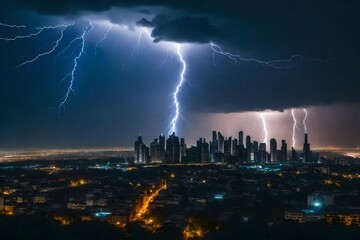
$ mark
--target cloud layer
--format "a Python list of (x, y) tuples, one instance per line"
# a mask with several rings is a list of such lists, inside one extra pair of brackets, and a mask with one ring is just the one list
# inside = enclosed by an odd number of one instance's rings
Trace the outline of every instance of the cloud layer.
[[(172, 52), (167, 56), (161, 44), (165, 42), (184, 43), (184, 57), (188, 65), (185, 84), (179, 97), (183, 114), (204, 113), (224, 113), (262, 110), (266, 109), (281, 110), (294, 107), (332, 105), (338, 103), (360, 103), (360, 62), (357, 58), (360, 54), (358, 24), (360, 20), (360, 1), (290, 1), (286, 0), (270, 1), (209, 0), (205, 1), (183, 0), (165, 1), (129, 0), (125, 1), (105, 0), (101, 1), (77, 0), (49, 1), (45, 0), (19, 0), (0, 2), (0, 22), (39, 26), (77, 19), (77, 29), (66, 32), (67, 42), (82, 30), (80, 24), (88, 19), (107, 19), (112, 22), (132, 26), (129, 32), (110, 31), (108, 40), (99, 45), (99, 53), (96, 57), (92, 56), (95, 43), (102, 38), (105, 30), (94, 21), (94, 31), (88, 36), (86, 49), (88, 53), (80, 60), (75, 87), (77, 93), (65, 113), (65, 119), (57, 120), (52, 109), (56, 105), (66, 86), (66, 82), (59, 85), (59, 81), (71, 66), (71, 58), (45, 58), (33, 65), (15, 71), (11, 70), (19, 61), (51, 47), (60, 32), (46, 31), (36, 39), (0, 44), (0, 105), (5, 117), (0, 118), (0, 136), (11, 136), (15, 143), (21, 134), (27, 136), (40, 132), (45, 136), (50, 131), (65, 143), (70, 142), (72, 137), (84, 136), (89, 145), (98, 140), (87, 136), (92, 134), (80, 129), (84, 126), (92, 131), (103, 142), (116, 142), (120, 135), (127, 139), (149, 127), (149, 134), (165, 130), (171, 110), (171, 92), (176, 84), (180, 67), (176, 54)], [(243, 58), (270, 61), (276, 59), (288, 59), (296, 53), (304, 57), (297, 57), (283, 69), (277, 69), (252, 61), (241, 61), (237, 64), (227, 57), (212, 52), (209, 42), (214, 42), (224, 50), (236, 54)], [(133, 28), (137, 25), (151, 28), (154, 43), (142, 41), (139, 53), (127, 65), (128, 71), (119, 71), (139, 39)], [(0, 36), (15, 34), (12, 30), (0, 28)], [(108, 134), (114, 124), (118, 135)], [(328, 61), (312, 61), (311, 59), (329, 59)], [(32, 140), (23, 137), (23, 142)], [(75, 143), (80, 141), (74, 137)]]

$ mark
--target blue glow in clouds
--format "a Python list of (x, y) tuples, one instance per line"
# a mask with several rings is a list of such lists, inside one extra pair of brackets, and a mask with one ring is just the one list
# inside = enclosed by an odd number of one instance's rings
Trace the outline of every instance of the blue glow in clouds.
[(170, 129), (168, 133), (168, 135), (171, 135), (174, 131), (176, 134), (177, 130), (177, 125), (178, 119), (180, 115), (180, 106), (178, 98), (178, 95), (185, 80), (185, 74), (187, 67), (185, 60), (184, 60), (181, 52), (181, 48), (179, 44), (176, 45), (177, 49), (177, 54), (179, 57), (179, 59), (182, 64), (182, 72), (181, 70), (179, 81), (177, 85), (173, 94), (173, 105), (175, 109), (175, 113), (173, 118), (170, 123)]

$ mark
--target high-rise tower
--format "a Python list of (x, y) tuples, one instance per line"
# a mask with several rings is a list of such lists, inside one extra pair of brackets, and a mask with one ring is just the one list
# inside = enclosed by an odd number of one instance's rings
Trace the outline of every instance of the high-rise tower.
[(273, 162), (277, 161), (277, 144), (276, 139), (272, 138), (270, 141), (270, 156), (271, 162)]

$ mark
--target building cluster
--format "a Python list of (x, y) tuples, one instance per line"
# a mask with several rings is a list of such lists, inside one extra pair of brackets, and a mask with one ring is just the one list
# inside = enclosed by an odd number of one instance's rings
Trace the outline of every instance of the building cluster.
[(267, 150), (267, 143), (261, 143), (251, 140), (251, 136), (246, 136), (244, 142), (244, 134), (241, 130), (238, 134), (238, 138), (224, 137), (221, 132), (213, 131), (211, 141), (207, 142), (205, 138), (199, 138), (195, 146), (187, 147), (184, 138), (180, 138), (174, 133), (167, 138), (163, 135), (151, 142), (149, 147), (144, 143), (141, 134), (135, 142), (134, 147), (135, 154), (134, 161), (137, 164), (160, 163), (196, 163), (219, 162), (237, 163), (246, 162), (261, 164), (273, 162), (302, 161), (303, 163), (317, 161), (318, 156), (312, 154), (308, 140), (308, 134), (305, 132), (304, 139), (303, 150), (300, 155), (293, 147), (289, 152), (286, 140), (282, 140), (279, 147), (276, 139), (272, 138), (269, 143), (269, 153)]
[[(200, 219), (196, 228), (192, 228), (187, 219), (194, 219), (200, 213), (207, 214), (217, 212), (211, 219), (220, 226), (225, 226), (234, 219), (240, 219), (235, 215), (240, 213), (243, 221), (259, 220), (266, 221), (270, 224), (275, 222), (292, 221), (301, 223), (322, 220), (332, 224), (339, 223), (360, 226), (359, 197), (360, 165), (336, 165), (323, 163), (303, 164), (295, 161), (279, 162), (263, 165), (250, 163), (232, 164), (164, 164), (132, 165), (125, 159), (110, 159), (71, 161), (40, 161), (32, 162), (0, 163), (0, 214), (9, 215), (39, 215), (50, 216), (64, 224), (69, 224), (73, 221), (103, 221), (121, 227), (133, 221), (145, 222), (145, 227), (155, 231), (165, 224), (171, 224), (192, 234), (198, 231), (205, 232), (211, 230)], [(176, 149), (178, 138), (173, 134), (169, 139), (154, 141), (155, 143), (166, 142), (165, 150), (158, 155), (170, 159), (176, 159), (173, 149)], [(199, 157), (211, 159), (210, 146), (203, 139), (198, 141)], [(224, 139), (224, 151), (229, 148), (225, 142), (229, 139)], [(190, 156), (180, 155), (185, 159)], [(179, 138), (179, 149), (182, 142)]]

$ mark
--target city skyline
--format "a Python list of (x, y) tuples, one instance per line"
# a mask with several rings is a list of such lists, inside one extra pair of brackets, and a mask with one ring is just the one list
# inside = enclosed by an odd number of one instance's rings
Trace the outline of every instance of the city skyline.
[(224, 136), (220, 131), (212, 131), (212, 138), (208, 139), (199, 137), (195, 144), (187, 144), (186, 139), (178, 136), (174, 132), (167, 137), (161, 133), (158, 138), (153, 138), (153, 141), (146, 143), (140, 134), (134, 144), (134, 164), (169, 164), (210, 163), (251, 164), (258, 164), (262, 165), (270, 163), (321, 163), (325, 161), (327, 155), (320, 155), (320, 153), (312, 151), (308, 133), (304, 133), (303, 138), (302, 149), (292, 147), (288, 147), (288, 143), (283, 139), (278, 139), (272, 138), (268, 141), (259, 142), (251, 138), (250, 134), (245, 136), (243, 131), (238, 131), (238, 137), (228, 136)]
[[(40, 0), (32, 4), (22, 0), (15, 2), (2, 2), (0, 22), (0, 70), (2, 77), (0, 84), (0, 105), (3, 115), (0, 119), (0, 149), (36, 148), (70, 148), (132, 146), (132, 136), (142, 133), (146, 138), (160, 132), (167, 134), (174, 130), (194, 144), (199, 136), (207, 137), (209, 131), (217, 129), (227, 135), (235, 135), (238, 129), (243, 129), (259, 141), (268, 138), (286, 139), (289, 145), (297, 145), (306, 129), (311, 134), (313, 147), (345, 147), (358, 148), (360, 144), (360, 100), (358, 74), (358, 35), (352, 30), (359, 17), (356, 10), (357, 3), (336, 1), (326, 4), (307, 1), (298, 6), (294, 3), (285, 4), (281, 1), (270, 3), (229, 1), (220, 8), (216, 8), (216, 1), (206, 4), (194, 3), (190, 1), (173, 2), (111, 1), (95, 4), (91, 1), (65, 1), (61, 3), (50, 3)], [(306, 126), (302, 126), (306, 116)]]
[(205, 0), (60, 0), (0, 0), (0, 225), (1, 239), (10, 240), (46, 239), (63, 240), (117, 240), (121, 239), (138, 240), (236, 240), (240, 239), (275, 240), (302, 239), (359, 240), (360, 232), (360, 33), (357, 29), (360, 21), (360, 1), (356, 0)]

